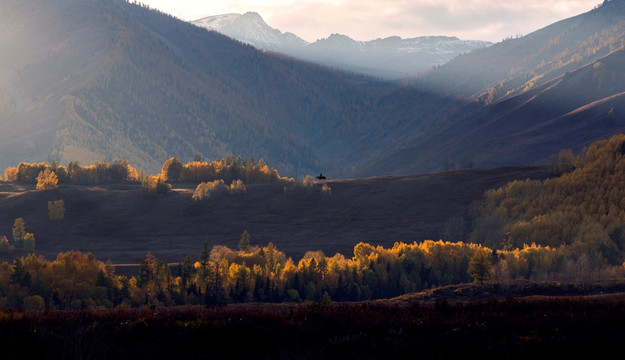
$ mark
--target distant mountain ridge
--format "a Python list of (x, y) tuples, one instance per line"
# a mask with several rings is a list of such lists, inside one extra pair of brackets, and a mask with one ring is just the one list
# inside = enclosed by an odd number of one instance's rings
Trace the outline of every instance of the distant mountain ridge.
[(358, 72), (389, 79), (398, 79), (425, 71), (436, 65), (440, 65), (461, 54), (493, 45), (489, 42), (476, 40), (460, 40), (456, 37), (434, 36), (427, 36), (405, 39), (396, 36), (368, 41), (357, 41), (340, 34), (333, 34), (326, 38), (309, 43), (291, 33), (283, 33), (269, 26), (258, 13), (248, 12), (244, 14), (227, 14), (207, 17), (191, 22), (196, 25), (219, 32), (260, 49), (280, 52), (301, 59), (344, 70)]
[(267, 25), (260, 15), (254, 12), (248, 12), (244, 14), (235, 14), (235, 13), (213, 16), (200, 19), (192, 22), (193, 24), (222, 33), (235, 39), (252, 45), (264, 50), (280, 51), (283, 49), (288, 49), (307, 45), (306, 41), (291, 33), (283, 33)]

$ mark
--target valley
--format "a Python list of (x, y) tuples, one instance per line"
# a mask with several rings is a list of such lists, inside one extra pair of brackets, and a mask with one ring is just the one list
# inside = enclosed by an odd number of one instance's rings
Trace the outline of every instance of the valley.
[[(331, 195), (320, 192), (321, 183), (317, 182), (310, 188), (289, 188), (289, 184), (248, 184), (246, 193), (195, 202), (191, 199), (195, 185), (173, 184), (174, 191), (167, 195), (147, 194), (134, 184), (102, 185), (92, 186), (62, 185), (55, 191), (36, 191), (33, 185), (0, 182), (0, 233), (10, 237), (13, 220), (18, 217), (24, 218), (27, 230), (35, 234), (37, 253), (53, 260), (59, 252), (74, 250), (92, 253), (103, 262), (108, 259), (117, 264), (139, 264), (149, 251), (165, 262), (180, 262), (188, 255), (196, 256), (205, 240), (210, 246), (223, 245), (235, 249), (244, 230), (250, 232), (252, 245), (266, 246), (270, 241), (296, 261), (308, 251), (322, 250), (329, 257), (338, 252), (351, 258), (355, 244), (362, 242), (391, 248), (395, 242), (420, 242), (426, 239), (464, 241), (469, 229), (469, 212), (473, 203), (483, 200), (485, 190), (504, 185), (512, 180), (543, 179), (550, 175), (549, 168), (538, 166), (463, 170), (408, 176), (393, 176), (323, 181), (331, 190)], [(64, 199), (66, 215), (62, 221), (55, 222), (48, 219), (48, 201)]]
[[(587, 12), (494, 44), (448, 36), (394, 37), (360, 42), (338, 33), (312, 43), (269, 27), (257, 12), (210, 17), (191, 23), (132, 0), (0, 0), (0, 343), (3, 359), (280, 358), (290, 359), (407, 358), (603, 358), (619, 353), (625, 326), (625, 0), (607, 0)], [(491, 16), (480, 1), (479, 16)]]

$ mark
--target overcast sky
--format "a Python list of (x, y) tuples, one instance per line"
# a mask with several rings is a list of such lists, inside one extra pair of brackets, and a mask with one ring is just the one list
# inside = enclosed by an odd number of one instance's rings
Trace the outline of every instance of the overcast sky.
[(269, 25), (283, 32), (291, 32), (310, 42), (327, 37), (333, 33), (340, 33), (358, 40), (369, 40), (396, 35), (406, 38), (428, 35), (456, 36), (464, 40), (475, 39), (497, 42), (507, 37), (527, 34), (557, 21), (589, 11), (603, 0), (372, 0), (216, 0), (142, 0), (141, 2), (185, 20), (195, 20), (207, 16), (250, 11), (258, 12)]

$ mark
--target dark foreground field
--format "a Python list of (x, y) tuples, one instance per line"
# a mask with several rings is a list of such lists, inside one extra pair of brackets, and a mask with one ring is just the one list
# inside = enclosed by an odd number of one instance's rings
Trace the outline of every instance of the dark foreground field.
[[(173, 184), (175, 191), (168, 195), (149, 195), (141, 191), (138, 185), (84, 186), (63, 185), (56, 191), (36, 191), (33, 186), (0, 182), (0, 235), (5, 234), (10, 238), (13, 222), (16, 217), (25, 218), (26, 230), (36, 236), (36, 252), (53, 260), (59, 252), (74, 250), (94, 253), (99, 260), (111, 259), (116, 264), (138, 264), (150, 250), (157, 258), (170, 262), (182, 261), (187, 254), (197, 255), (203, 242), (235, 248), (244, 229), (252, 235), (252, 244), (265, 245), (272, 242), (289, 256), (299, 259), (307, 250), (323, 250), (329, 257), (338, 251), (350, 257), (355, 244), (362, 242), (390, 247), (397, 241), (410, 242), (451, 236), (461, 240), (469, 207), (473, 202), (482, 198), (485, 190), (502, 185), (514, 179), (545, 178), (548, 172), (545, 168), (529, 166), (455, 171), (432, 174), (327, 181), (331, 194), (320, 192), (321, 183), (310, 189), (295, 189), (285, 192), (283, 184), (248, 185), (246, 194), (225, 196), (197, 203), (192, 200), (194, 186)], [(53, 222), (48, 219), (47, 201), (64, 199), (66, 211), (64, 221)]]
[(611, 358), (622, 351), (622, 341), (625, 336), (625, 293), (607, 295), (541, 298), (537, 297), (494, 299), (482, 301), (420, 303), (416, 302), (399, 305), (387, 302), (293, 305), (251, 305), (210, 309), (123, 310), (97, 312), (0, 312), (0, 343), (3, 359), (225, 359), (581, 359)]

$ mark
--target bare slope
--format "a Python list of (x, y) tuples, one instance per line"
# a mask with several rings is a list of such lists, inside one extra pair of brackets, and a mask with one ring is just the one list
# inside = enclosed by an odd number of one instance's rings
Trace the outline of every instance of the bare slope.
[[(110, 259), (115, 263), (139, 263), (150, 250), (159, 258), (168, 261), (181, 261), (188, 254), (197, 255), (202, 243), (208, 240), (211, 245), (223, 244), (236, 249), (242, 231), (248, 230), (252, 237), (252, 244), (262, 245), (272, 242), (289, 256), (299, 259), (307, 250), (322, 250), (329, 255), (339, 252), (351, 257), (354, 245), (361, 241), (389, 247), (398, 241), (408, 242), (439, 238), (446, 234), (464, 239), (457, 233), (463, 229), (463, 220), (471, 203), (482, 198), (484, 191), (514, 179), (541, 178), (547, 175), (546, 169), (538, 167), (518, 167), (445, 172), (434, 174), (326, 181), (332, 190), (330, 195), (319, 193), (320, 183), (310, 190), (302, 189), (285, 192), (282, 185), (249, 185), (245, 195), (227, 196), (198, 203), (191, 199), (192, 189), (177, 188), (174, 193), (166, 196), (146, 195), (135, 184), (104, 187), (63, 186), (57, 191), (41, 192), (28, 187), (0, 182), (0, 234), (10, 235), (14, 217), (24, 217), (28, 231), (36, 235), (38, 253), (53, 259), (60, 251), (77, 250), (93, 252), (100, 259)], [(47, 201), (63, 199), (66, 207), (65, 220), (55, 223), (47, 219)]]

